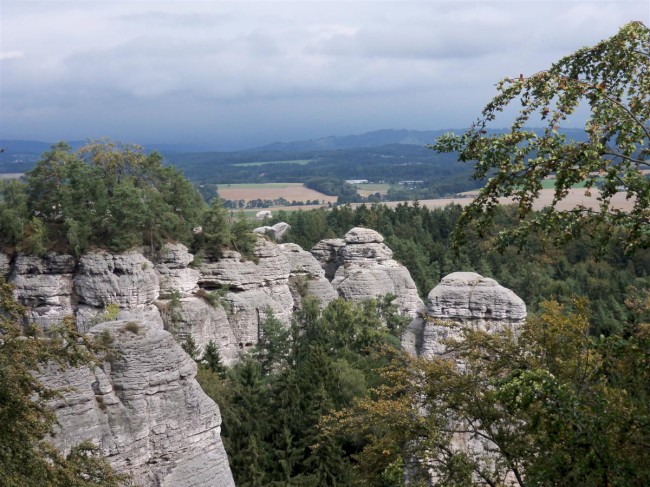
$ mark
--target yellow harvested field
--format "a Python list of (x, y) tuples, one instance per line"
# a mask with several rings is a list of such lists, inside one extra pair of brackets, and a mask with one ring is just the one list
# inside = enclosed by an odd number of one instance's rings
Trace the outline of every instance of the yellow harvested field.
[(305, 187), (300, 183), (271, 183), (269, 184), (245, 184), (219, 185), (217, 190), (220, 198), (227, 200), (238, 200), (242, 199), (248, 201), (257, 199), (268, 200), (274, 200), (282, 197), (289, 201), (299, 201), (316, 200), (328, 202), (336, 202), (337, 196), (329, 196), (314, 190)]
[[(598, 190), (592, 189), (591, 196), (585, 196), (585, 188), (575, 188), (569, 190), (569, 194), (557, 205), (558, 209), (564, 210), (573, 208), (579, 205), (594, 209), (599, 208), (599, 201), (597, 200)], [(452, 203), (465, 206), (471, 203), (477, 192), (466, 192), (467, 198), (447, 198), (441, 199), (423, 200), (418, 203), (429, 208), (440, 208)], [(628, 211), (631, 210), (634, 200), (632, 199), (626, 199), (626, 193), (620, 192), (612, 197), (611, 204), (612, 208), (620, 209)], [(540, 195), (539, 199), (535, 201), (533, 207), (538, 210), (550, 205), (552, 202), (555, 190), (549, 189), (540, 190)], [(500, 204), (511, 204), (514, 200), (507, 198), (500, 198)], [(392, 207), (397, 205), (400, 202), (388, 202), (387, 205)]]

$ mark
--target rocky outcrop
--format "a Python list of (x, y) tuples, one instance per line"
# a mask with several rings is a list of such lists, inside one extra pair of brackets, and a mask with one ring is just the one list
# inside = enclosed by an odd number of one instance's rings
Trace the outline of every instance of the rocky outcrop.
[(160, 294), (164, 296), (172, 293), (177, 292), (184, 297), (192, 295), (199, 289), (198, 282), (201, 273), (196, 269), (188, 266), (193, 262), (194, 257), (183, 244), (174, 244), (168, 243), (162, 249), (154, 269), (159, 273)]
[(14, 293), (17, 300), (27, 306), (28, 316), (31, 321), (41, 326), (47, 327), (58, 323), (66, 316), (74, 313), (73, 278), (75, 267), (75, 259), (71, 256), (51, 253), (41, 257), (19, 254), (16, 258), (9, 280), (15, 285)]
[(339, 256), (339, 250), (346, 245), (345, 239), (338, 239), (325, 239), (320, 241), (313, 246), (310, 252), (317, 260), (325, 272), (325, 277), (330, 281), (333, 279), (337, 269), (343, 263)]
[(255, 228), (253, 231), (258, 234), (263, 235), (268, 235), (272, 237), (275, 241), (281, 241), (284, 236), (289, 229), (290, 231), (290, 225), (284, 222), (279, 222), (272, 226), (264, 226)]
[(150, 305), (157, 299), (160, 291), (158, 276), (154, 269), (154, 264), (139, 253), (115, 254), (101, 251), (87, 254), (80, 259), (78, 272), (74, 280), (74, 284), (80, 303), (102, 308), (112, 304), (117, 304), (123, 308), (133, 308)]
[(498, 284), (495, 280), (470, 272), (455, 272), (443, 278), (439, 284), (431, 290), (428, 296), (425, 317), (415, 319), (410, 325), (403, 339), (403, 348), (415, 355), (429, 357), (444, 355), (446, 348), (443, 342), (447, 338), (459, 336), (461, 326), (469, 326), (491, 332), (496, 332), (507, 327), (515, 327), (521, 324), (526, 316), (526, 307), (523, 301), (512, 291)]
[(395, 293), (400, 311), (412, 317), (421, 306), (414, 284), (407, 270), (392, 259), (392, 252), (383, 242), (383, 237), (372, 230), (353, 228), (344, 239), (325, 240), (316, 245), (310, 254), (294, 244), (275, 244), (262, 235), (257, 238), (253, 258), (246, 259), (236, 251), (224, 251), (218, 259), (209, 259), (199, 265), (194, 264), (194, 257), (183, 244), (166, 244), (151, 261), (138, 251), (119, 254), (97, 251), (84, 255), (77, 263), (70, 255), (49, 254), (44, 257), (17, 255), (12, 264), (8, 256), (0, 260), (1, 268), (9, 268), (18, 300), (28, 306), (31, 319), (44, 327), (57, 323), (66, 315), (75, 315), (79, 330), (85, 331), (100, 322), (115, 319), (143, 321), (170, 331), (181, 344), (191, 334), (201, 354), (208, 342), (213, 341), (219, 348), (226, 364), (236, 360), (240, 351), (252, 347), (258, 342), (261, 325), (271, 313), (287, 325), (307, 294), (314, 296), (324, 307), (338, 296), (348, 299), (359, 300)]
[(319, 301), (321, 308), (323, 308), (332, 301), (337, 298), (337, 293), (325, 276), (325, 272), (311, 253), (304, 250), (299, 246), (291, 243), (279, 245), (279, 248), (288, 261), (290, 266), (289, 287), (294, 301), (299, 307), (304, 297), (311, 296), (315, 298)]
[[(455, 361), (456, 366), (462, 370), (465, 365), (461, 360), (449, 351), (445, 342), (450, 339), (457, 340), (462, 338), (462, 330), (468, 327), (494, 333), (509, 329), (515, 332), (526, 318), (526, 307), (522, 300), (512, 291), (500, 285), (494, 280), (472, 272), (455, 272), (444, 277), (438, 285), (430, 291), (427, 301), (426, 314), (412, 321), (402, 339), (402, 347), (412, 355), (427, 358), (443, 357)], [(467, 424), (458, 418), (448, 417), (448, 429), (457, 431), (451, 437), (450, 448), (455, 451), (468, 453), (471, 458), (480, 458), (487, 471), (496, 472), (504, 467), (498, 466), (497, 447), (487, 436), (472, 432), (476, 426)], [(506, 469), (501, 472), (503, 485), (517, 485), (512, 473)], [(441, 479), (433, 475), (430, 481), (430, 485), (437, 485)], [(473, 484), (481, 484), (483, 479), (476, 477)]]
[(204, 394), (196, 380), (196, 365), (167, 332), (145, 323), (117, 321), (98, 325), (91, 329), (90, 334), (103, 334), (112, 338), (115, 350), (104, 362), (94, 366), (67, 369), (62, 371), (54, 364), (42, 372), (41, 380), (50, 388), (69, 388), (66, 394), (49, 403), (57, 416), (58, 424), (51, 442), (64, 453), (83, 440), (90, 440), (98, 446), (102, 454), (117, 471), (131, 475), (135, 485), (150, 486), (234, 486), (226, 455), (220, 437), (221, 418), (217, 405)]
[[(254, 252), (255, 261), (245, 259), (236, 251), (225, 251), (220, 259), (204, 263), (200, 269), (199, 285), (204, 293), (217, 293), (219, 304), (225, 309), (234, 342), (228, 345), (229, 349), (243, 350), (253, 346), (258, 342), (260, 326), (271, 312), (284, 323), (289, 324), (294, 308), (294, 302), (288, 285), (290, 273), (289, 263), (275, 244), (262, 237), (258, 237)], [(232, 355), (230, 351), (224, 355)]]
[(159, 279), (152, 262), (139, 253), (113, 254), (103, 251), (86, 254), (80, 259), (77, 272), (74, 277), (74, 288), (79, 305), (77, 313), (78, 328), (84, 331), (102, 319), (102, 314), (109, 305), (117, 305), (120, 309), (119, 319), (138, 319), (158, 324), (162, 329), (162, 320), (154, 304), (160, 293)]
[(406, 268), (393, 259), (393, 253), (383, 242), (383, 237), (373, 230), (357, 227), (352, 229), (345, 235), (345, 239), (331, 239), (321, 241), (312, 248), (311, 253), (320, 263), (327, 277), (331, 276), (331, 284), (342, 298), (359, 301), (389, 294), (395, 295), (399, 311), (406, 316), (415, 317), (423, 305), (414, 282)]

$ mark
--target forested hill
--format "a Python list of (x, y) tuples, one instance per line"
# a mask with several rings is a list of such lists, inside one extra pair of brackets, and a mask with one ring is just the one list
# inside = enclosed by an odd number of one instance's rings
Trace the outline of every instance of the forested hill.
[(205, 153), (181, 153), (165, 154), (166, 160), (182, 170), (190, 180), (213, 183), (274, 182), (301, 182), (308, 178), (324, 176), (335, 176), (344, 179), (392, 180), (407, 179), (426, 179), (433, 176), (442, 177), (464, 171), (469, 173), (469, 166), (458, 164), (455, 155), (436, 153), (423, 146), (398, 144), (392, 144), (379, 147), (331, 150), (308, 150), (297, 152), (253, 151), (226, 153), (213, 152)]
[(393, 144), (415, 145), (424, 146), (431, 143), (438, 137), (449, 131), (456, 131), (452, 129), (418, 131), (420, 130), (406, 130), (384, 129), (360, 134), (341, 136), (331, 136), (313, 139), (289, 142), (277, 142), (260, 147), (254, 150), (289, 152), (319, 150), (330, 150), (375, 147)]
[[(370, 170), (384, 172), (379, 166), (394, 165), (398, 168), (392, 171), (402, 179), (424, 179), (411, 177), (418, 172), (410, 162), (430, 162), (436, 168), (443, 165), (453, 172), (468, 169), (460, 165), (455, 169), (452, 164), (457, 160), (453, 155), (437, 155), (425, 147), (434, 142), (436, 138), (453, 129), (423, 131), (386, 129), (356, 135), (334, 136), (291, 142), (279, 142), (247, 150), (227, 152), (203, 150), (199, 147), (185, 144), (145, 144), (145, 150), (162, 152), (166, 161), (182, 169), (191, 180), (200, 180), (209, 178), (211, 182), (250, 182), (250, 178), (257, 178), (262, 172), (269, 181), (294, 181), (300, 179), (285, 179), (290, 176), (304, 179), (304, 174), (314, 177), (324, 175), (331, 176), (334, 169), (338, 177), (367, 179), (376, 178), (366, 174), (366, 165), (376, 166)], [(54, 142), (0, 139), (0, 173), (15, 173), (30, 170)], [(584, 130), (561, 129), (568, 138), (584, 139)], [(69, 141), (66, 143), (76, 151), (88, 141)], [(215, 167), (219, 167), (219, 175), (214, 174)], [(493, 130), (496, 135), (504, 130)], [(217, 176), (220, 181), (211, 181)]]

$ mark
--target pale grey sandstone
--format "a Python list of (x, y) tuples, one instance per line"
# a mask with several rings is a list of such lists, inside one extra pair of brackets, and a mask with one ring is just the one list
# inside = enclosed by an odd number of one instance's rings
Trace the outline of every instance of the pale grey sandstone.
[(199, 270), (189, 267), (189, 264), (193, 262), (194, 257), (183, 244), (177, 243), (169, 243), (164, 246), (159, 254), (159, 259), (154, 268), (159, 273), (160, 295), (168, 295), (173, 292), (177, 292), (184, 297), (190, 296), (199, 289), (198, 283), (200, 276)]
[(70, 391), (49, 403), (57, 415), (58, 423), (52, 443), (65, 454), (72, 446), (89, 439), (98, 446), (101, 453), (117, 471), (131, 475), (135, 485), (168, 487), (213, 486), (231, 487), (234, 483), (220, 436), (221, 419), (218, 406), (206, 396), (196, 381), (196, 364), (174, 341), (169, 333), (144, 323), (137, 323), (138, 333), (129, 332), (126, 320), (96, 325), (90, 334), (108, 333), (114, 338), (115, 351), (107, 361), (94, 366), (67, 369), (63, 371), (52, 365), (41, 373), (40, 379), (50, 388), (71, 387)]
[(347, 244), (344, 239), (324, 239), (315, 244), (310, 251), (310, 252), (319, 262), (325, 273), (326, 278), (331, 281), (334, 277), (336, 271), (342, 262), (339, 256), (339, 250)]
[(178, 309), (173, 309), (169, 300), (157, 301), (160, 307), (165, 329), (173, 334), (177, 341), (183, 343), (190, 334), (194, 340), (201, 356), (204, 352), (206, 345), (211, 341), (217, 345), (224, 364), (230, 364), (237, 360), (239, 350), (238, 341), (232, 331), (227, 312), (223, 305), (231, 306), (224, 298), (223, 304), (211, 305), (204, 299), (192, 296), (181, 298)]
[(332, 301), (337, 298), (337, 294), (329, 282), (325, 277), (325, 272), (316, 259), (311, 253), (304, 250), (298, 245), (291, 243), (286, 243), (279, 246), (280, 250), (287, 259), (290, 266), (289, 287), (295, 303), (295, 307), (299, 309), (302, 298), (302, 292), (306, 295), (311, 295), (319, 301), (321, 308), (323, 308)]
[[(294, 308), (294, 300), (289, 288), (290, 266), (287, 259), (275, 244), (262, 237), (258, 237), (254, 253), (257, 262), (244, 259), (239, 253), (232, 251), (225, 251), (221, 258), (204, 263), (200, 270), (199, 286), (207, 292), (219, 291), (223, 294), (222, 303), (226, 311), (228, 321), (236, 347), (240, 350), (247, 350), (258, 342), (260, 334), (260, 327), (271, 311), (277, 319), (289, 326)], [(230, 354), (231, 346), (225, 353)]]
[(263, 226), (255, 228), (253, 232), (262, 235), (269, 235), (273, 237), (277, 241), (281, 241), (284, 236), (289, 229), (290, 231), (290, 225), (284, 222), (279, 222), (272, 226)]
[(383, 242), (384, 238), (376, 231), (364, 228), (356, 227), (347, 232), (344, 240), (334, 239), (320, 241), (310, 252), (319, 261), (327, 276), (332, 275), (331, 284), (340, 296), (346, 299), (357, 301), (393, 294), (400, 313), (415, 318), (423, 306), (415, 284), (406, 268), (392, 259), (393, 253)]
[(349, 244), (350, 243), (362, 244), (365, 243), (382, 243), (384, 240), (383, 236), (374, 230), (361, 227), (354, 227), (346, 233), (345, 238), (345, 242)]
[(66, 316), (74, 314), (73, 291), (73, 273), (75, 269), (75, 261), (73, 256), (50, 253), (42, 257), (20, 254), (16, 258), (9, 280), (15, 287), (14, 292), (16, 300), (27, 307), (28, 316), (31, 321), (43, 327), (48, 327), (58, 323)]
[[(155, 304), (151, 304), (134, 308), (120, 308), (115, 319), (120, 320), (143, 321), (160, 329), (164, 328), (163, 320), (159, 310)], [(107, 309), (103, 308), (99, 308), (83, 304), (76, 305), (75, 314), (77, 328), (79, 331), (86, 332), (91, 328), (99, 323), (107, 321)]]
[(277, 245), (262, 237), (257, 237), (254, 255), (259, 262), (244, 259), (237, 251), (224, 251), (220, 258), (203, 264), (200, 269), (201, 275), (199, 281), (200, 286), (207, 289), (224, 287), (235, 290), (244, 290), (255, 289), (275, 283), (286, 284), (290, 273), (288, 260), (280, 253)]
[(491, 332), (497, 332), (507, 327), (514, 329), (526, 319), (526, 307), (524, 302), (512, 291), (500, 285), (494, 280), (472, 272), (455, 272), (444, 277), (438, 285), (432, 289), (428, 296), (426, 312), (426, 319), (416, 318), (409, 326), (403, 338), (403, 348), (415, 355), (429, 357), (445, 355), (446, 348), (443, 341), (448, 338), (460, 336), (460, 327), (467, 326)]
[(151, 305), (158, 298), (160, 290), (159, 280), (153, 264), (141, 254), (135, 252), (120, 254), (113, 254), (102, 251), (85, 254), (79, 261), (79, 268), (74, 280), (74, 287), (81, 303), (100, 308), (104, 308), (111, 304), (116, 304), (123, 308), (135, 308)]

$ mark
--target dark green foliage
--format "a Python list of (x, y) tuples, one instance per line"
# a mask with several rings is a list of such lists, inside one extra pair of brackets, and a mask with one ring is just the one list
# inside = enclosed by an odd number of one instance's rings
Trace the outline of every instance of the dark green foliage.
[(167, 240), (176, 240), (191, 244), (193, 227), (200, 224), (204, 206), (202, 199), (189, 182), (175, 169), (163, 166), (161, 157), (155, 153), (147, 155), (138, 147), (102, 141), (90, 143), (75, 154), (66, 144), (56, 144), (26, 176), (26, 187), (14, 182), (0, 186), (0, 227), (4, 230), (0, 242), (4, 246), (19, 246), (24, 251), (39, 255), (52, 248), (71, 252), (78, 256), (93, 246), (107, 247), (111, 250), (120, 251), (145, 244), (156, 250)]
[(195, 361), (199, 361), (199, 349), (197, 345), (195, 340), (191, 334), (188, 334), (185, 339), (181, 345), (184, 351)]
[[(650, 179), (645, 172), (650, 166), (650, 84), (647, 79), (650, 68), (650, 29), (640, 21), (625, 24), (616, 35), (564, 57), (549, 68), (527, 77), (507, 78), (497, 84), (497, 95), (486, 105), (479, 120), (463, 135), (448, 134), (438, 139), (433, 148), (438, 151), (458, 153), (460, 161), (474, 163), (474, 178), (487, 182), (478, 197), (465, 208), (454, 238), (456, 244), (466, 242), (466, 225), (474, 220), (482, 230), (491, 227), (499, 197), (513, 197), (521, 224), (500, 234), (497, 242), (500, 247), (522, 244), (532, 232), (551, 233), (558, 241), (566, 242), (587, 231), (597, 237), (603, 254), (608, 240), (615, 239), (627, 253), (650, 246)], [(578, 110), (578, 106), (588, 107), (589, 115), (581, 140), (570, 140), (557, 129)], [(598, 188), (598, 208), (572, 205), (567, 209), (560, 204), (575, 184), (583, 185), (587, 193)], [(505, 110), (513, 105), (522, 106), (509, 131), (499, 135), (490, 134), (485, 130)], [(533, 203), (539, 196), (544, 179), (554, 176), (554, 201), (542, 212), (532, 213)], [(619, 190), (624, 192), (632, 207), (626, 210), (612, 206), (612, 198)], [(523, 126), (530, 123), (544, 125), (544, 133), (537, 133)]]
[[(88, 144), (75, 153), (64, 143), (55, 144), (25, 177), (26, 183), (16, 181), (0, 182), (0, 247), (11, 252), (17, 250), (37, 255), (53, 250), (79, 256), (95, 246), (113, 251), (120, 252), (145, 245), (153, 255), (166, 241), (178, 241), (192, 247), (195, 253), (216, 257), (225, 246), (236, 249), (252, 260), (255, 242), (251, 225), (243, 216), (232, 222), (218, 200), (214, 200), (209, 208), (190, 182), (175, 168), (163, 165), (162, 157), (156, 153), (146, 154), (138, 146), (101, 141)], [(202, 226), (202, 231), (193, 231)]]
[(257, 238), (256, 234), (252, 232), (253, 228), (252, 223), (245, 216), (243, 212), (238, 215), (237, 219), (231, 222), (230, 231), (230, 237), (229, 246), (237, 251), (246, 258), (252, 260), (256, 260), (254, 255), (255, 245)]
[(203, 214), (203, 231), (199, 238), (196, 245), (197, 249), (203, 249), (208, 256), (218, 256), (223, 247), (226, 247), (230, 242), (231, 236), (227, 213), (226, 209), (222, 205), (221, 200), (217, 199), (213, 199), (208, 210)]
[(205, 347), (205, 351), (202, 358), (200, 362), (211, 372), (216, 374), (223, 378), (225, 377), (226, 369), (222, 362), (219, 350), (217, 346), (214, 341), (210, 340)]
[(352, 455), (360, 445), (325, 434), (320, 427), (322, 418), (340, 408), (348, 406), (364, 394), (369, 386), (379, 383), (377, 368), (388, 360), (383, 355), (371, 352), (381, 347), (397, 347), (397, 338), (382, 324), (382, 319), (397, 323), (389, 299), (380, 303), (373, 301), (360, 304), (336, 300), (321, 313), (317, 302), (307, 296), (292, 326), (287, 327), (270, 314), (262, 327), (260, 342), (251, 355), (229, 369), (224, 379), (206, 369), (199, 374), (199, 379), (205, 391), (219, 403), (223, 418), (223, 437), (237, 485), (353, 486), (354, 479)]
[(27, 207), (27, 197), (24, 183), (14, 180), (8, 181), (0, 181), (0, 246), (15, 246), (22, 240), (24, 227), (29, 220), (29, 213)]
[(260, 335), (259, 340), (252, 353), (253, 357), (259, 362), (263, 376), (273, 372), (277, 372), (279, 368), (286, 364), (291, 348), (291, 330), (274, 316), (273, 312), (269, 309), (267, 312), (267, 318), (260, 327)]

